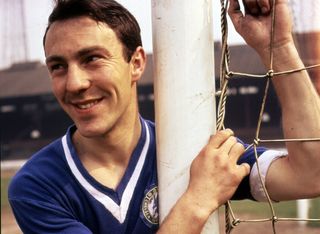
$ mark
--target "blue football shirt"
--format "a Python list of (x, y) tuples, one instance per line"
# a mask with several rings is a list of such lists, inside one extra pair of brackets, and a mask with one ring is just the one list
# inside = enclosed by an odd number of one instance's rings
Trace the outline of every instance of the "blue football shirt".
[[(65, 136), (55, 141), (35, 154), (19, 171), (14, 177), (9, 188), (9, 201), (19, 225), (24, 233), (68, 233), (72, 234), (103, 233), (155, 233), (158, 228), (158, 200), (156, 155), (155, 124), (141, 118), (142, 130), (139, 141), (132, 155), (127, 169), (116, 190), (105, 187), (94, 179), (86, 170), (77, 155), (71, 140), (72, 133), (76, 130), (75, 126), (70, 127)], [(249, 176), (243, 180), (234, 196), (234, 199), (252, 198), (250, 191)], [(252, 166), (255, 162), (255, 157), (253, 151), (249, 150), (241, 157), (240, 162), (246, 161)], [(258, 148), (258, 154), (263, 153), (266, 149)]]

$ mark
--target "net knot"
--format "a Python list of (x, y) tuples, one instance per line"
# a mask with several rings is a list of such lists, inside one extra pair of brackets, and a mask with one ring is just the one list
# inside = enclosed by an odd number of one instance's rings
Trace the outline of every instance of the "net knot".
[(274, 72), (271, 68), (266, 74), (266, 77), (271, 79), (272, 77), (273, 79), (274, 73)]
[(225, 76), (225, 77), (227, 80), (231, 78), (234, 74), (232, 71), (229, 71)]
[(240, 224), (241, 220), (240, 222), (240, 219), (234, 219), (232, 222), (232, 227), (234, 227)]
[(258, 146), (260, 142), (260, 139), (258, 138), (256, 138), (253, 140), (253, 144), (256, 146)]

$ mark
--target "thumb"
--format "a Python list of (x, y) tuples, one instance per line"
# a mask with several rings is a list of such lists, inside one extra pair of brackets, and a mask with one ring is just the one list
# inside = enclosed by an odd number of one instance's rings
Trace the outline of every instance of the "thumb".
[(233, 24), (234, 24), (235, 28), (238, 28), (240, 25), (241, 21), (244, 16), (240, 8), (240, 4), (239, 4), (238, 0), (230, 0), (229, 9), (228, 8), (228, 13)]
[(251, 169), (249, 164), (247, 163), (243, 163), (238, 166), (239, 167), (240, 175), (244, 176), (243, 177), (247, 176), (250, 172), (250, 168)]

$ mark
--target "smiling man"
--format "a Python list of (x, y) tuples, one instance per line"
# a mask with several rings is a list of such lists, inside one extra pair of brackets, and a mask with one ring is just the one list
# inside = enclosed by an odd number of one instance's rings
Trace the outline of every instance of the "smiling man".
[[(191, 165), (189, 186), (160, 226), (158, 222), (156, 149), (154, 124), (139, 115), (137, 96), (137, 83), (145, 69), (146, 55), (142, 46), (139, 27), (133, 16), (122, 6), (111, 0), (57, 0), (56, 5), (49, 18), (49, 23), (43, 40), (47, 66), (51, 79), (53, 92), (61, 106), (74, 122), (63, 136), (38, 152), (25, 164), (12, 180), (9, 191), (9, 200), (19, 225), (25, 233), (200, 233), (210, 214), (232, 197), (236, 199), (248, 198), (261, 201), (265, 199), (255, 167), (255, 158), (253, 150), (244, 151), (244, 146), (238, 142), (230, 128), (208, 137), (208, 142)], [(258, 148), (259, 160), (269, 193), (273, 200), (280, 200), (313, 197), (320, 195), (320, 187), (316, 179), (320, 173), (319, 156), (320, 142), (306, 142), (288, 144), (288, 155), (263, 148)], [(284, 122), (284, 133), (287, 138), (319, 137), (320, 127), (320, 102), (306, 71), (273, 79), (282, 106)], [(269, 52), (271, 7), (268, 0), (245, 0), (246, 14), (242, 15), (237, 0), (231, 0), (229, 14), (237, 30), (252, 47), (256, 49), (264, 63), (268, 66)], [(290, 30), (289, 10), (284, 0), (278, 0), (275, 5), (277, 14), (282, 16), (276, 23), (277, 28), (275, 42), (275, 71), (298, 68), (303, 66), (294, 46)], [(303, 110), (296, 110), (296, 106), (304, 106)]]

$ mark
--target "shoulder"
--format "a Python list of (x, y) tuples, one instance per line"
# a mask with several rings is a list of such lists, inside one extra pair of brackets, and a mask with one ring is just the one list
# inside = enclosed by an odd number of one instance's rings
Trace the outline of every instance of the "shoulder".
[(63, 151), (60, 138), (52, 143), (47, 146), (43, 148), (32, 156), (22, 167), (15, 175), (12, 179), (10, 183), (8, 193), (9, 199), (16, 198), (14, 199), (32, 197), (36, 192), (41, 190), (45, 191), (48, 187), (52, 185), (54, 180), (57, 180), (57, 176), (62, 173), (66, 171), (66, 166), (65, 161), (63, 157)]

